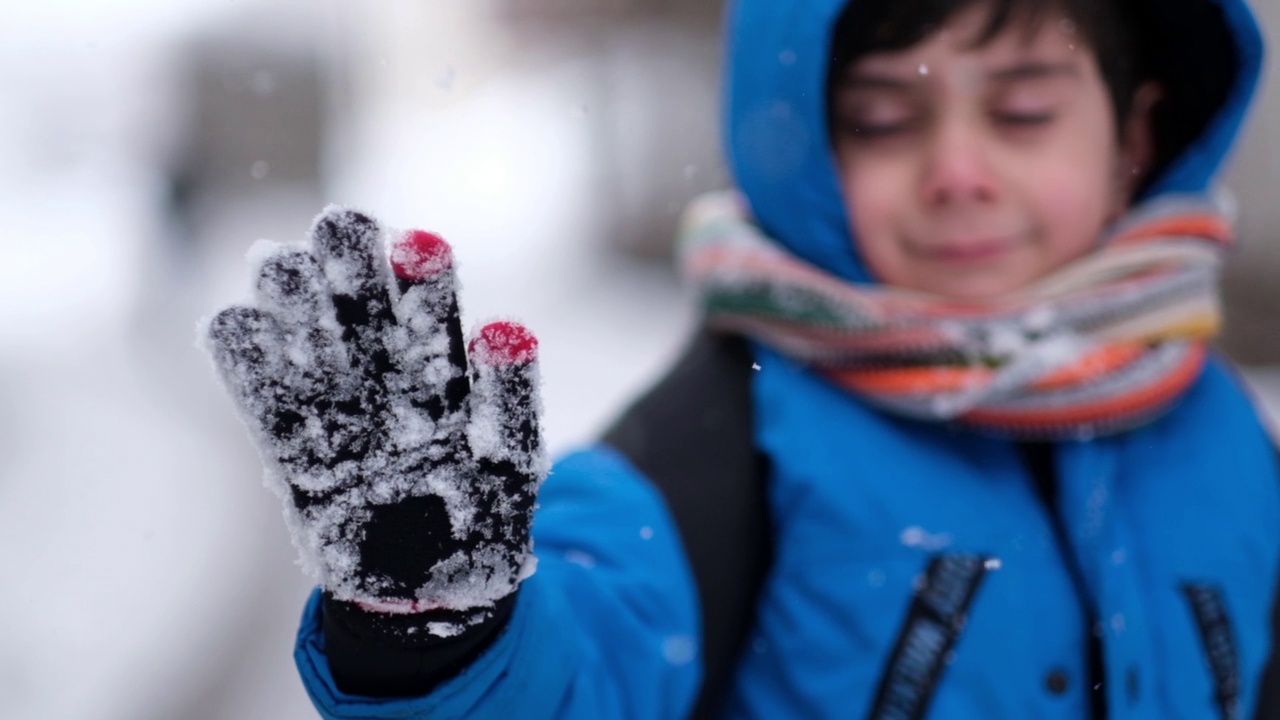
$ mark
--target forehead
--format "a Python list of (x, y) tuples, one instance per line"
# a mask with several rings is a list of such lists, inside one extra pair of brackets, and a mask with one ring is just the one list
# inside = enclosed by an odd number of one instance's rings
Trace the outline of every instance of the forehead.
[(940, 27), (915, 45), (901, 50), (879, 51), (867, 54), (848, 68), (849, 72), (856, 73), (900, 70), (907, 66), (925, 68), (930, 61), (941, 63), (961, 58), (996, 65), (1028, 60), (1065, 61), (1082, 54), (1084, 40), (1075, 25), (1062, 11), (1049, 9), (1035, 17), (1023, 13), (1012, 17), (993, 36), (987, 34), (991, 21), (991, 9), (986, 3), (979, 3), (954, 14)]

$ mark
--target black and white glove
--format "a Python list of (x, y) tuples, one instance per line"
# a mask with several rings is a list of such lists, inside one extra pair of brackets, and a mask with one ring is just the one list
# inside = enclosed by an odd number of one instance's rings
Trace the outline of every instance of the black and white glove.
[(536, 339), (518, 323), (498, 322), (483, 326), (464, 347), (451, 248), (439, 236), (419, 231), (392, 234), (367, 215), (330, 206), (315, 220), (308, 243), (272, 245), (259, 256), (255, 306), (233, 306), (220, 311), (207, 326), (207, 348), (266, 460), (268, 484), (284, 498), (288, 522), (305, 566), (332, 597), (386, 617), (417, 618), (422, 621), (388, 624), (400, 631), (447, 638), (485, 621), (535, 568), (529, 531), (537, 492), (549, 469), (540, 434)]

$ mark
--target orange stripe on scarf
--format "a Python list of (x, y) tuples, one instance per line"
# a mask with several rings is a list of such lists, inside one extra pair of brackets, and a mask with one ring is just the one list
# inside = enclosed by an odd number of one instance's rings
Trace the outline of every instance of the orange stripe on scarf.
[[(984, 385), (995, 379), (996, 371), (983, 367), (966, 367), (944, 366), (883, 369), (847, 369), (824, 373), (838, 384), (859, 391), (892, 395), (924, 395), (960, 391)], [(1140, 343), (1121, 343), (1100, 348), (1080, 358), (1077, 362), (1047, 374), (1031, 386), (1039, 391), (1058, 389), (1087, 383), (1139, 360), (1147, 349)]]
[(1045, 408), (1026, 411), (1008, 411), (996, 409), (976, 409), (962, 416), (962, 421), (984, 426), (994, 426), (1014, 428), (1049, 428), (1094, 425), (1109, 419), (1119, 423), (1148, 411), (1166, 406), (1173, 401), (1195, 382), (1207, 358), (1207, 346), (1198, 343), (1194, 349), (1172, 373), (1160, 377), (1156, 382), (1124, 394), (1092, 402), (1060, 408)]

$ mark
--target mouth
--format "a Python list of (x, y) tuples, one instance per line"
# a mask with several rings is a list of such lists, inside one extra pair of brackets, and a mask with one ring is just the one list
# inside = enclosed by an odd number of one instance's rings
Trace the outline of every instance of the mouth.
[(988, 262), (1001, 258), (1013, 250), (1015, 246), (1012, 236), (992, 236), (949, 240), (933, 243), (923, 243), (912, 246), (911, 250), (921, 259), (951, 265), (970, 265)]

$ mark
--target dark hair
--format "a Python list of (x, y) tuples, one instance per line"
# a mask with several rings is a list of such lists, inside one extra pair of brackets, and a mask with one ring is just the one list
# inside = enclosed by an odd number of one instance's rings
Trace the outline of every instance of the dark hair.
[(870, 53), (903, 50), (921, 42), (960, 12), (980, 4), (989, 10), (986, 24), (975, 39), (974, 47), (983, 47), (1010, 26), (1019, 26), (1032, 33), (1057, 12), (1074, 24), (1082, 43), (1093, 49), (1112, 103), (1118, 127), (1129, 118), (1136, 90), (1150, 79), (1160, 83), (1165, 93), (1154, 114), (1155, 160), (1146, 180), (1153, 181), (1175, 157), (1200, 135), (1227, 97), (1239, 68), (1231, 34), (1219, 8), (1206, 0), (851, 0), (841, 14), (834, 29), (827, 87), (827, 106), (830, 110), (837, 80), (849, 66)]

